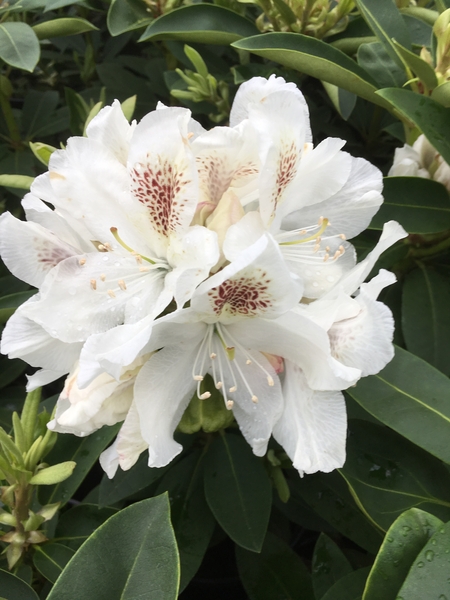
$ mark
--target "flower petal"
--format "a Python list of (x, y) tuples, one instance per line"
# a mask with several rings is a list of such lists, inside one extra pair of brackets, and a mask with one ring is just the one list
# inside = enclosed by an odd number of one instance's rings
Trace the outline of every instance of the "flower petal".
[(124, 165), (126, 166), (131, 138), (136, 125), (135, 122), (130, 125), (123, 113), (120, 102), (115, 99), (112, 105), (104, 107), (100, 111), (90, 122), (86, 130), (86, 134), (88, 138), (99, 142), (112, 153), (114, 157)]
[(345, 402), (342, 393), (334, 391), (315, 391), (309, 387), (305, 376), (297, 365), (286, 361), (285, 366), (286, 372), (283, 387), (283, 393), (285, 401), (283, 413), (273, 430), (274, 438), (281, 444), (293, 462), (293, 466), (299, 471), (300, 475), (314, 473), (318, 471), (329, 472), (337, 468), (342, 467), (345, 461), (345, 451), (347, 423)]

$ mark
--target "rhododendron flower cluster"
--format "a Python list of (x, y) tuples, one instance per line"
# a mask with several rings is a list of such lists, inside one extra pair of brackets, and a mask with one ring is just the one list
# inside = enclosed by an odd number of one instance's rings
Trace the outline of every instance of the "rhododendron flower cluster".
[(271, 435), (281, 444), (301, 474), (334, 470), (345, 461), (346, 415), (342, 391), (364, 376), (380, 371), (392, 357), (393, 318), (388, 308), (377, 300), (380, 291), (396, 279), (385, 270), (363, 284), (381, 253), (407, 234), (396, 222), (388, 222), (375, 249), (360, 263), (349, 240), (365, 229), (382, 202), (382, 176), (376, 167), (343, 151), (344, 140), (330, 138), (313, 147), (306, 101), (296, 86), (279, 78), (254, 78), (240, 87), (233, 105), (228, 126), (204, 130), (186, 109), (160, 106), (137, 123), (128, 124), (117, 101), (102, 110), (89, 124), (85, 137), (71, 137), (66, 148), (52, 153), (48, 172), (38, 177), (23, 201), (26, 223), (7, 213), (1, 217), (1, 255), (14, 275), (38, 288), (38, 293), (20, 307), (9, 320), (2, 339), (2, 351), (40, 369), (29, 378), (29, 390), (67, 375), (50, 429), (85, 437), (102, 426), (123, 422), (115, 443), (101, 456), (102, 466), (111, 478), (118, 467), (129, 469), (143, 451), (148, 451), (150, 467), (166, 466), (182, 449), (173, 434), (193, 396), (205, 402), (218, 390), (256, 456), (265, 455)]

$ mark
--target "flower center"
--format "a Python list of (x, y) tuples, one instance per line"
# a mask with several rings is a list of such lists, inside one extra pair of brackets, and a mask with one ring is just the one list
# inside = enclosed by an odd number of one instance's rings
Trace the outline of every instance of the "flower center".
[(269, 291), (270, 280), (266, 272), (261, 271), (258, 278), (253, 275), (250, 277), (243, 276), (234, 279), (232, 278), (228, 279), (218, 286), (209, 290), (208, 295), (214, 311), (218, 316), (225, 312), (232, 316), (255, 316), (265, 312), (272, 304), (272, 297)]
[[(341, 244), (337, 245), (336, 243), (339, 239), (345, 241), (346, 237), (344, 233), (335, 235), (322, 237), (322, 235), (330, 224), (328, 218), (320, 217), (317, 224), (303, 229), (293, 230), (275, 235), (284, 257), (289, 260), (314, 263), (320, 262), (327, 262), (331, 256), (331, 260), (336, 260), (345, 253), (345, 247)], [(332, 252), (332, 246), (336, 249)]]

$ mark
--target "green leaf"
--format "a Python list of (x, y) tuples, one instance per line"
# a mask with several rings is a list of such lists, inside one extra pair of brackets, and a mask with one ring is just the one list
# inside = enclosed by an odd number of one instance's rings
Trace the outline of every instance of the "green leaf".
[(35, 545), (35, 552), (33, 556), (33, 563), (37, 570), (49, 581), (53, 583), (56, 581), (66, 565), (73, 556), (75, 552), (66, 546), (58, 543), (51, 542), (47, 544), (39, 545)]
[(450, 228), (450, 197), (445, 187), (440, 183), (420, 177), (402, 177), (384, 177), (384, 187), (383, 191), (384, 201), (379, 210), (370, 223), (369, 229), (382, 230), (384, 223), (390, 220), (397, 220), (410, 233), (416, 233), (423, 234), (440, 232)]
[(18, 577), (4, 570), (0, 569), (0, 598), (3, 600), (39, 600), (35, 591), (26, 583)]
[(198, 42), (206, 44), (229, 44), (241, 38), (256, 35), (258, 31), (252, 22), (238, 14), (226, 8), (217, 5), (200, 3), (182, 7), (172, 11), (158, 18), (149, 25), (141, 37), (139, 41), (155, 40), (179, 40), (187, 42)]
[(312, 581), (316, 600), (320, 600), (331, 587), (340, 579), (344, 576), (352, 572), (353, 570), (349, 562), (336, 543), (323, 533), (321, 533), (316, 543), (312, 560)]
[(422, 358), (450, 377), (450, 338), (448, 334), (450, 330), (450, 313), (448, 309), (450, 302), (450, 280), (438, 272), (422, 267), (409, 272), (404, 279), (402, 303), (402, 329), (407, 348), (411, 352)]
[(151, 15), (148, 11), (145, 4), (138, 0), (112, 0), (108, 11), (107, 20), (108, 30), (112, 36), (117, 36), (123, 33), (137, 29), (149, 24), (153, 20)]
[(361, 44), (358, 49), (357, 56), (357, 61), (360, 66), (366, 70), (377, 83), (379, 87), (402, 87), (407, 80), (405, 71), (394, 62), (381, 43), (377, 42)]
[(402, 17), (408, 29), (412, 45), (420, 48), (424, 46), (428, 48), (431, 46), (432, 34), (432, 28), (430, 24), (426, 23), (421, 19), (409, 14), (404, 14), (402, 10)]
[(364, 567), (352, 572), (342, 578), (329, 589), (327, 593), (323, 596), (321, 600), (361, 600), (362, 595), (370, 568), (368, 567)]
[(421, 600), (435, 598), (441, 600), (445, 600), (449, 596), (450, 528), (450, 522), (444, 525), (436, 532), (422, 549), (416, 558), (398, 594), (397, 598), (409, 600)]
[(37, 143), (30, 142), (29, 145), (31, 150), (36, 157), (40, 162), (46, 166), (48, 166), (50, 158), (52, 154), (57, 148), (44, 143), (36, 142)]
[(131, 469), (124, 471), (119, 468), (111, 480), (104, 475), (100, 485), (99, 502), (100, 506), (112, 505), (141, 491), (162, 477), (169, 467), (157, 468), (152, 468), (148, 467), (148, 456), (146, 452), (139, 457), (137, 462)]
[(73, 90), (67, 87), (64, 88), (66, 102), (69, 109), (70, 117), (70, 128), (72, 133), (80, 135), (84, 132), (85, 123), (88, 118), (90, 111), (89, 107), (81, 95), (77, 93)]
[(407, 574), (417, 555), (435, 532), (442, 527), (443, 523), (434, 516), (416, 508), (412, 508), (397, 518), (388, 531), (368, 577), (362, 600), (396, 600), (400, 589)]
[(26, 363), (19, 359), (9, 359), (3, 356), (0, 356), (0, 389), (6, 387), (16, 379), (24, 372), (27, 367)]
[(45, 7), (44, 12), (47, 12), (68, 6), (76, 4), (77, 5), (86, 6), (85, 2), (82, 0), (47, 0), (45, 3)]
[[(5, 323), (7, 320), (15, 311), (20, 305), (32, 297), (37, 291), (33, 290), (32, 291), (20, 292), (1, 297), (0, 298), (0, 323)], [(0, 174), (0, 181), (2, 176)]]
[(250, 600), (272, 600), (276, 599), (291, 600), (314, 600), (314, 596), (310, 574), (297, 554), (284, 542), (272, 533), (268, 532), (259, 555), (236, 546), (236, 556), (238, 569), (241, 580)]
[(446, 81), (446, 82), (436, 87), (431, 94), (431, 98), (445, 107), (450, 107), (450, 81)]
[(76, 465), (75, 461), (66, 461), (43, 469), (31, 478), (30, 483), (32, 485), (51, 485), (65, 481), (69, 477), (70, 477)]
[(0, 24), (0, 59), (2, 59), (11, 66), (31, 72), (33, 71), (39, 59), (40, 53), (40, 48), (38, 39), (32, 28), (25, 23), (8, 21)]
[(206, 499), (212, 512), (221, 526), (235, 542), (245, 548), (256, 552), (260, 552), (264, 539), (270, 514), (272, 498), (272, 491), (270, 481), (261, 459), (254, 456), (248, 444), (241, 436), (230, 434), (224, 434), (215, 439), (208, 450), (205, 467), (205, 489)]
[(410, 6), (401, 10), (402, 15), (407, 15), (421, 20), (431, 26), (433, 26), (439, 15), (439, 12), (425, 8), (421, 7)]
[(450, 109), (445, 107), (428, 97), (406, 90), (390, 88), (381, 90), (376, 93), (387, 100), (401, 113), (418, 127), (423, 132), (430, 142), (442, 156), (446, 162), (450, 163)]
[(338, 473), (334, 472), (327, 474), (315, 474), (301, 479), (297, 476), (290, 482), (292, 497), (299, 496), (319, 515), (338, 531), (372, 554), (376, 554), (382, 541), (382, 535), (379, 529), (374, 526), (372, 522), (368, 521), (357, 506), (349, 491), (346, 483)]
[(351, 115), (356, 104), (357, 96), (354, 94), (327, 82), (321, 81), (329, 97), (336, 109), (344, 120), (348, 120)]
[(448, 442), (450, 431), (450, 382), (448, 378), (426, 362), (403, 349), (396, 347), (394, 359), (378, 374), (361, 379), (355, 388), (350, 388), (346, 391), (369, 412), (379, 420), (419, 446), (444, 461), (450, 464), (450, 446)]
[(268, 33), (241, 40), (232, 44), (234, 48), (248, 51), (306, 74), (328, 82), (344, 89), (383, 107), (388, 107), (388, 103), (379, 101), (379, 97), (375, 93), (377, 86), (375, 82), (367, 72), (344, 53), (331, 45), (320, 40), (305, 35), (293, 33)]
[(393, 61), (403, 68), (403, 64), (401, 59), (398, 54), (393, 42), (394, 39), (404, 47), (408, 49), (411, 49), (411, 42), (408, 30), (404, 21), (395, 4), (392, 0), (356, 0), (357, 7), (365, 20), (374, 33), (378, 38)]
[(94, 504), (84, 503), (74, 507), (67, 511), (62, 513), (59, 517), (55, 533), (55, 540), (61, 543), (65, 546), (74, 550), (80, 547), (83, 542), (110, 517), (119, 511), (110, 507), (100, 508)]
[(85, 19), (76, 17), (70, 18), (59, 18), (43, 22), (33, 26), (33, 30), (38, 38), (39, 39), (45, 39), (75, 35), (87, 32), (88, 31), (95, 31), (99, 29), (94, 25)]
[(0, 174), (0, 186), (16, 188), (25, 190), (29, 190), (32, 183), (33, 183), (34, 179), (35, 178), (23, 175), (7, 174)]
[(72, 496), (84, 479), (91, 468), (97, 461), (100, 454), (116, 435), (121, 424), (118, 425), (110, 427), (105, 427), (84, 438), (80, 438), (69, 434), (63, 434), (58, 436), (57, 441), (51, 452), (46, 457), (46, 462), (50, 464), (56, 464), (68, 460), (72, 460), (76, 462), (76, 466), (70, 478), (61, 483), (57, 484), (53, 487), (48, 486), (40, 488), (38, 493), (41, 504), (46, 504), (58, 502), (66, 503)]
[(424, 60), (414, 53), (400, 45), (394, 40), (394, 45), (397, 51), (412, 71), (425, 85), (429, 90), (433, 90), (438, 84), (437, 78), (434, 69)]
[(339, 471), (345, 479), (356, 502), (365, 515), (379, 527), (386, 531), (398, 515), (404, 511), (415, 506), (428, 511), (445, 521), (450, 519), (450, 474), (443, 464), (430, 455), (387, 428), (366, 421), (352, 420), (349, 425), (349, 436), (347, 444), (347, 457), (345, 465)]
[(175, 537), (170, 522), (169, 504), (167, 494), (154, 498), (144, 500), (124, 509), (112, 517), (95, 531), (77, 552), (58, 579), (47, 600), (78, 600), (82, 599), (113, 600), (175, 600), (178, 594), (179, 566)]

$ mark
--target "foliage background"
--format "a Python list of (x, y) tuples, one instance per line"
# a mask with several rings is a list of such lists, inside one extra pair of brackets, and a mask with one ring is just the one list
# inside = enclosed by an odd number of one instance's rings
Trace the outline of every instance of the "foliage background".
[[(28, 400), (20, 421), (25, 392), (27, 364), (0, 357), (0, 423), (6, 433), (0, 436), (0, 467), (3, 471), (0, 595), (8, 600), (136, 599), (245, 598), (252, 600), (447, 600), (450, 596), (450, 382), (450, 206), (448, 189), (433, 180), (393, 176), (385, 180), (385, 203), (366, 231), (354, 240), (360, 260), (375, 244), (384, 221), (397, 219), (411, 235), (384, 254), (375, 267), (394, 270), (399, 280), (382, 295), (396, 317), (396, 358), (378, 375), (365, 378), (346, 395), (349, 423), (346, 465), (336, 472), (299, 477), (274, 441), (265, 459), (256, 458), (232, 424), (226, 431), (208, 433), (208, 414), (193, 411), (185, 415), (178, 434), (185, 449), (169, 467), (149, 470), (144, 455), (131, 470), (108, 480), (98, 467), (98, 456), (114, 437), (118, 428), (105, 428), (85, 439), (63, 434), (50, 440), (27, 472), (21, 461), (42, 433), (63, 383), (56, 382)], [(160, 102), (187, 106), (205, 127), (226, 123), (232, 99), (239, 84), (254, 76), (280, 75), (300, 86), (309, 104), (315, 144), (330, 135), (347, 140), (346, 150), (373, 162), (387, 175), (396, 148), (424, 133), (442, 156), (450, 164), (450, 36), (447, 16), (450, 1), (368, 0), (278, 0), (193, 2), (180, 0), (4, 0), (0, 6), (0, 162), (1, 208), (21, 217), (20, 200), (34, 177), (45, 170), (50, 154), (71, 135), (83, 135), (86, 125), (102, 106), (118, 97), (127, 116), (139, 119)], [(3, 324), (16, 308), (35, 292), (1, 266), (0, 318)], [(30, 492), (19, 527), (11, 476)], [(66, 463), (67, 473), (33, 479), (36, 473)]]

